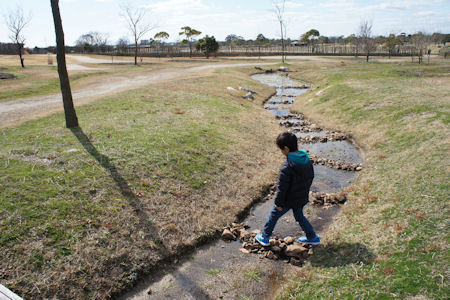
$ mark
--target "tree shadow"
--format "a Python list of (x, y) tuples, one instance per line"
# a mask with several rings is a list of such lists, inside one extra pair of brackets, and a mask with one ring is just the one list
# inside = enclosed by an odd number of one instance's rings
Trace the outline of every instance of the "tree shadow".
[(360, 243), (328, 243), (330, 244), (315, 246), (314, 249), (314, 253), (308, 260), (313, 266), (324, 267), (340, 267), (351, 264), (368, 264), (372, 263), (376, 256), (376, 255), (369, 250), (366, 246)]
[(119, 189), (122, 195), (126, 198), (133, 209), (139, 221), (139, 226), (140, 230), (144, 231), (150, 240), (151, 239), (161, 241), (159, 250), (163, 257), (167, 255), (168, 251), (163, 244), (161, 239), (150, 219), (148, 214), (143, 209), (143, 205), (139, 198), (135, 194), (126, 180), (119, 172), (117, 168), (106, 155), (101, 154), (95, 147), (83, 131), (81, 127), (69, 128), (88, 153), (97, 160), (102, 167), (109, 173)]

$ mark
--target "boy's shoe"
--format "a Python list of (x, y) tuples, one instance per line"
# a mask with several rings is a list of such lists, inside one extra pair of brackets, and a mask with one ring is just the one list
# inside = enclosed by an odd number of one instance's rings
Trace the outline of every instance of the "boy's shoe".
[(264, 238), (262, 234), (260, 233), (258, 233), (255, 237), (256, 241), (258, 241), (261, 245), (265, 246), (269, 246), (270, 245), (269, 238)]
[(317, 234), (314, 238), (309, 240), (306, 236), (301, 236), (303, 237), (298, 238), (298, 242), (305, 244), (311, 244), (315, 245), (320, 244), (320, 238)]

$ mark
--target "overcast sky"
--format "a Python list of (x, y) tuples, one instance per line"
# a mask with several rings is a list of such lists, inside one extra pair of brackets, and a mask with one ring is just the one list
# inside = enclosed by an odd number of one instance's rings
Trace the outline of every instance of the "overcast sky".
[[(391, 33), (415, 33), (416, 31), (450, 33), (450, 0), (400, 0), (396, 1), (378, 0), (347, 0), (313, 1), (287, 0), (285, 11), (288, 38), (297, 39), (303, 33), (313, 28), (319, 30), (321, 35), (331, 36), (348, 35), (356, 32), (359, 24), (363, 19), (372, 20), (374, 33), (384, 35)], [(169, 41), (180, 40), (178, 33), (183, 26), (189, 26), (200, 31), (204, 34), (213, 35), (219, 40), (224, 40), (229, 33), (242, 36), (246, 39), (255, 39), (260, 32), (269, 38), (279, 38), (279, 30), (273, 10), (272, 0), (130, 0), (131, 5), (148, 8), (147, 23), (156, 24), (157, 28), (146, 35), (144, 39), (152, 38), (158, 31), (167, 31), (170, 35)], [(120, 15), (120, 4), (124, 1), (112, 0), (60, 0), (61, 15), (65, 34), (66, 45), (73, 45), (79, 36), (90, 31), (97, 31), (109, 34), (109, 42), (114, 43), (121, 37), (131, 38), (124, 20)], [(27, 13), (31, 14), (31, 22), (24, 32), (26, 39), (26, 47), (55, 45), (55, 40), (53, 22), (51, 13), (50, 0), (0, 0), (0, 7), (2, 18), (0, 25), (0, 42), (8, 42), (8, 32), (3, 16), (18, 5)]]

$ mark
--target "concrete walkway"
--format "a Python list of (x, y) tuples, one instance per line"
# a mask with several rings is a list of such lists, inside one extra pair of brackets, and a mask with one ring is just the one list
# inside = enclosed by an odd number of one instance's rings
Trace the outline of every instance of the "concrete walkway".
[(11, 291), (1, 284), (0, 285), (0, 300), (22, 300), (24, 299), (20, 297)]

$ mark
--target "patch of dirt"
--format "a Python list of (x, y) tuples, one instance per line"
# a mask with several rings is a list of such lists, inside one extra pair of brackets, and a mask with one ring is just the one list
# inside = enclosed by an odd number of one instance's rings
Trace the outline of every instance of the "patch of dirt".
[(9, 73), (0, 73), (0, 78), (1, 80), (8, 79), (13, 79), (18, 78), (14, 75)]

